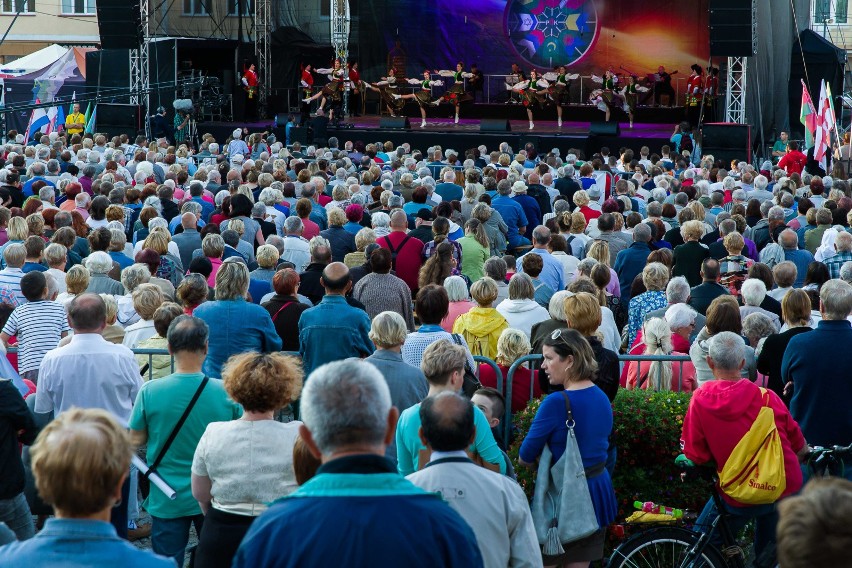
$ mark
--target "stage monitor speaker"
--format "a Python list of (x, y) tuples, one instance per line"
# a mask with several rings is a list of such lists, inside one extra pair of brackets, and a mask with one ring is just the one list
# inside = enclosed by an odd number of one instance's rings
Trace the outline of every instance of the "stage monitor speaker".
[(408, 117), (402, 117), (382, 116), (380, 119), (379, 128), (391, 130), (410, 130), (410, 122)]
[(127, 104), (99, 103), (97, 106), (97, 112), (95, 128), (97, 132), (105, 133), (111, 136), (122, 134), (135, 135), (143, 126), (141, 119), (141, 109), (139, 105)]
[(590, 124), (590, 128), (589, 132), (590, 136), (607, 136), (614, 137), (620, 135), (620, 126), (618, 122), (613, 120), (608, 122), (604, 121), (592, 121)]
[(755, 15), (752, 9), (752, 2), (740, 0), (710, 0), (709, 7), (709, 23), (710, 55), (714, 57), (744, 57), (756, 55), (755, 28)]
[(506, 119), (482, 119), (480, 122), (480, 132), (507, 132), (511, 131), (510, 122)]
[(137, 49), (141, 42), (141, 16), (139, 0), (97, 0), (96, 9), (99, 30), (101, 49)]
[(716, 158), (728, 163), (733, 159), (751, 162), (752, 145), (751, 126), (746, 124), (726, 123), (705, 123), (702, 127), (702, 155), (712, 155)]

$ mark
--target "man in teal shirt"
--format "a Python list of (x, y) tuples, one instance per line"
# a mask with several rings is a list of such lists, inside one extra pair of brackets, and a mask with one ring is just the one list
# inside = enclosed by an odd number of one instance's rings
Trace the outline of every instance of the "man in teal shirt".
[[(429, 384), (429, 398), (443, 392), (459, 392), (463, 386), (464, 368), (467, 357), (465, 348), (446, 340), (439, 340), (428, 346), (422, 355), (421, 368)], [(406, 476), (419, 470), (429, 462), (430, 454), (420, 437), (420, 403), (404, 410), (400, 416), (396, 431), (398, 470), (401, 475)], [(502, 452), (496, 442), (487, 419), (480, 409), (474, 407), (474, 423), (476, 431), (474, 442), (468, 450), (475, 462), (488, 469), (505, 474), (506, 464)]]
[(147, 462), (150, 467), (157, 459), (180, 418), (198, 392), (200, 393), (187, 418), (157, 467), (157, 473), (178, 495), (173, 501), (158, 488), (152, 484), (150, 493), (143, 506), (152, 516), (152, 547), (155, 553), (174, 558), (178, 566), (183, 566), (190, 525), (194, 524), (198, 534), (201, 530), (203, 516), (191, 490), (191, 465), (197, 444), (209, 423), (227, 421), (239, 418), (242, 413), (241, 407), (228, 398), (221, 381), (207, 378), (201, 370), (208, 348), (208, 327), (200, 318), (180, 316), (170, 324), (167, 336), (169, 350), (175, 360), (175, 373), (146, 383), (137, 396), (129, 424), (133, 443), (138, 447), (147, 443)]
[(772, 155), (775, 163), (777, 164), (780, 160), (786, 154), (788, 141), (788, 133), (784, 131), (779, 133), (779, 138), (775, 142), (772, 149)]

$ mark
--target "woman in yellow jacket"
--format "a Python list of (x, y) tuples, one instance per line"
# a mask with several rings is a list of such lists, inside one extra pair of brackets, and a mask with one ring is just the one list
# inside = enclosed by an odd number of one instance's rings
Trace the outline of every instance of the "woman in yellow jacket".
[(494, 359), (497, 353), (497, 343), (501, 333), (509, 325), (504, 317), (495, 309), (490, 306), (497, 297), (498, 293), (496, 282), (487, 276), (474, 282), (470, 289), (471, 295), (477, 306), (471, 309), (466, 313), (459, 316), (455, 321), (453, 328), (453, 333), (463, 335), (473, 355), (478, 355)]

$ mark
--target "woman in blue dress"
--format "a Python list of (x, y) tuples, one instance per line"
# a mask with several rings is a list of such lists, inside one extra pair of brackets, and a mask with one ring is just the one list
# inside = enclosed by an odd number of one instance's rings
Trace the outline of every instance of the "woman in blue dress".
[[(617, 503), (611, 478), (605, 467), (610, 436), (613, 426), (613, 416), (610, 402), (605, 393), (593, 382), (597, 373), (597, 363), (590, 344), (578, 331), (562, 328), (554, 331), (544, 342), (542, 349), (543, 360), (542, 371), (546, 373), (550, 384), (563, 387), (569, 398), (575, 422), (574, 430), (582, 460), (586, 471), (588, 487), (600, 529), (591, 536), (569, 543), (563, 543), (564, 553), (558, 556), (543, 556), (544, 566), (588, 567), (591, 562), (602, 558), (606, 527), (615, 520), (617, 512)], [(520, 450), (520, 459), (522, 464), (534, 467), (546, 444), (553, 456), (553, 464), (557, 463), (565, 451), (567, 438), (567, 415), (562, 392), (554, 392), (543, 400)]]

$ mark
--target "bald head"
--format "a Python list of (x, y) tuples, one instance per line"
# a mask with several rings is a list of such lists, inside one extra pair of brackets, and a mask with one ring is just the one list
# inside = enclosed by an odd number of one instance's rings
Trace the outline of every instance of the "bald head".
[(778, 238), (779, 243), (783, 249), (788, 250), (796, 250), (798, 247), (798, 238), (797, 234), (793, 231), (789, 229), (784, 229), (780, 234)]
[(85, 293), (79, 295), (73, 299), (68, 308), (68, 316), (70, 324), (76, 334), (87, 333), (100, 333), (104, 328), (106, 324), (106, 305), (104, 301), (98, 294), (90, 293)]
[(470, 400), (451, 392), (444, 392), (435, 396), (429, 397), (422, 402), (420, 410), (422, 441), (434, 451), (457, 451), (466, 449), (472, 442), (475, 434), (473, 405)]
[(350, 276), (349, 269), (344, 263), (338, 262), (334, 262), (327, 265), (323, 271), (321, 280), (322, 284), (325, 289), (327, 294), (344, 294), (348, 291), (350, 284)]
[(390, 222), (389, 224), (391, 229), (397, 231), (403, 231), (407, 230), (408, 226), (408, 219), (407, 215), (404, 210), (397, 209), (391, 213), (390, 218)]
[(191, 229), (196, 228), (197, 220), (195, 214), (187, 212), (181, 216), (181, 226), (185, 229)]

